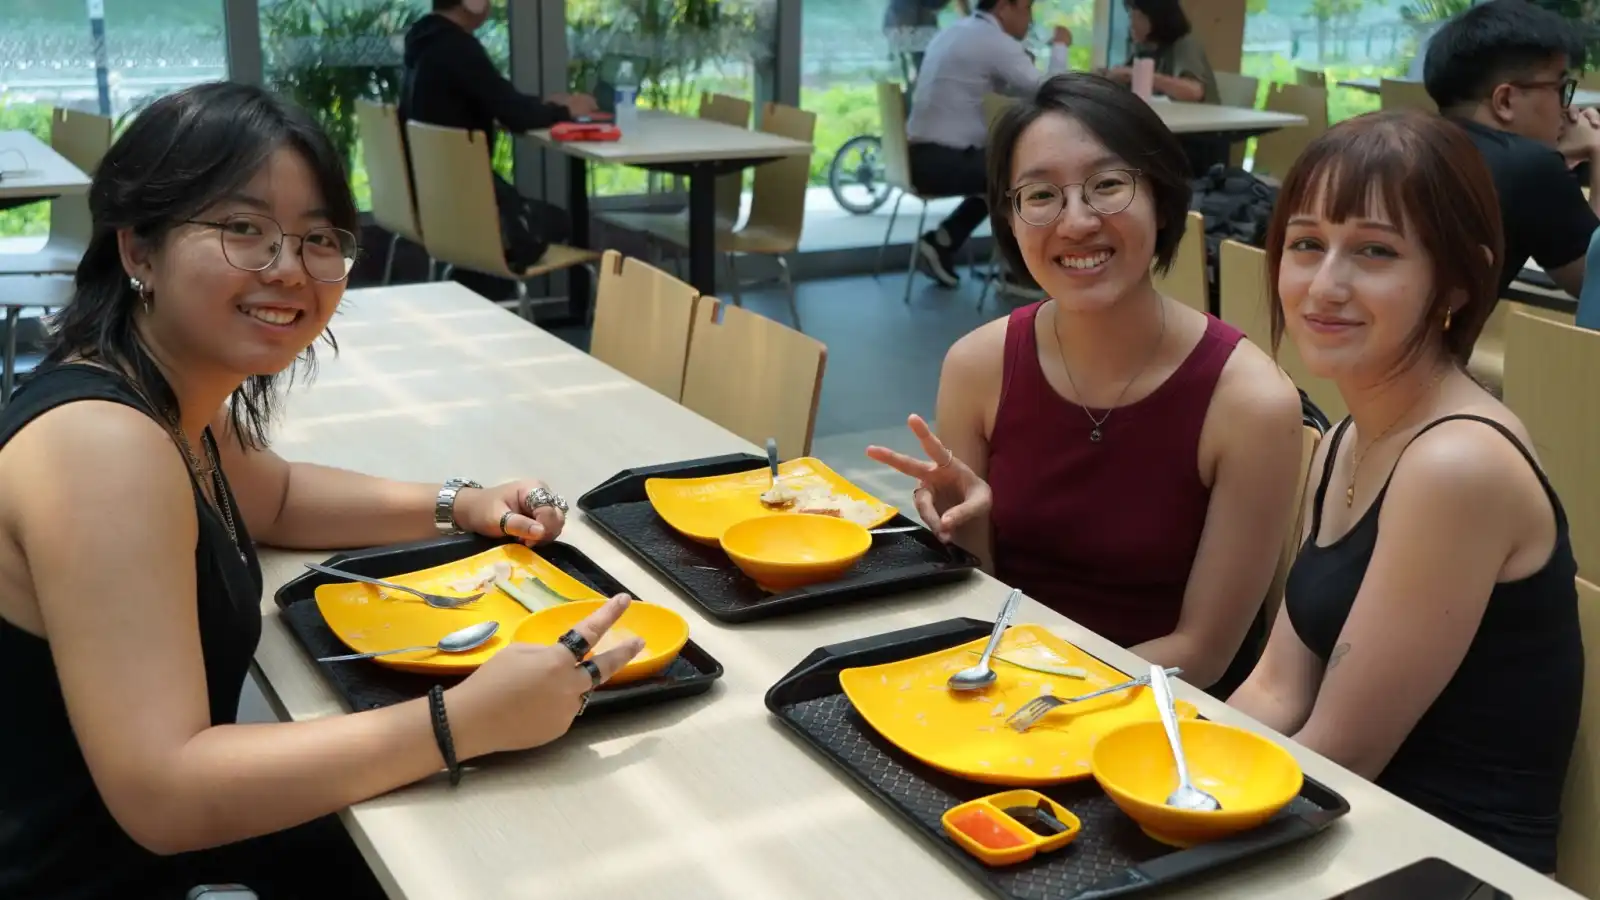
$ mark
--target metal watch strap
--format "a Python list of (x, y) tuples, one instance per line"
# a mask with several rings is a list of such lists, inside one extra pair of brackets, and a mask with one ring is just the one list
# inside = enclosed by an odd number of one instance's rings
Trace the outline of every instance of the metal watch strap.
[(434, 519), (437, 530), (444, 535), (457, 535), (465, 532), (455, 523), (454, 512), (455, 501), (459, 490), (465, 488), (481, 489), (482, 485), (474, 481), (456, 478), (451, 478), (444, 483), (437, 494), (434, 513)]

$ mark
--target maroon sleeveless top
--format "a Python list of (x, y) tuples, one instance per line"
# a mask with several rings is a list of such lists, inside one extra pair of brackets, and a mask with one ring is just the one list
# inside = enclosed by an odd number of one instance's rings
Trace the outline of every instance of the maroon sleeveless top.
[[(1198, 455), (1199, 438), (1219, 375), (1243, 333), (1210, 315), (1205, 335), (1170, 377), (1145, 398), (1114, 410), (1104, 421), (1100, 443), (1089, 439), (1094, 426), (1083, 408), (1066, 400), (1049, 385), (1040, 364), (1035, 321), (1042, 302), (1016, 309), (1009, 318), (1004, 355), (1002, 392), (990, 442), (988, 479), (993, 495), (993, 552), (996, 578), (1124, 648), (1171, 633), (1176, 628), (1189, 575), (1206, 520), (1210, 490), (1200, 481)], [(1107, 411), (1091, 410), (1099, 421)]]

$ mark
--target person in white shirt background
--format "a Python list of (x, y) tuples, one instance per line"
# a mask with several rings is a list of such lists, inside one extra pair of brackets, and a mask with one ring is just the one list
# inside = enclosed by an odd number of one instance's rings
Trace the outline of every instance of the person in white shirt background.
[(1071, 36), (1067, 27), (1055, 27), (1048, 69), (1042, 72), (1023, 42), (1032, 26), (1033, 0), (978, 0), (974, 13), (939, 32), (929, 44), (916, 80), (907, 127), (910, 172), (913, 183), (927, 196), (963, 196), (963, 202), (933, 230), (920, 237), (916, 250), (924, 270), (941, 285), (954, 288), (960, 282), (952, 264), (956, 253), (987, 215), (985, 146), (989, 129), (982, 100), (990, 92), (1019, 97), (1031, 93), (1049, 75), (1066, 71)]

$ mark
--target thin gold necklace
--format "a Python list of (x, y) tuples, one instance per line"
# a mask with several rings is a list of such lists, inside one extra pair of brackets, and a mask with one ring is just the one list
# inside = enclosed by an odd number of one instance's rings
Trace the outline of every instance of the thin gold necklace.
[(1144, 364), (1125, 385), (1112, 404), (1098, 420), (1092, 414), (1083, 394), (1076, 386), (1061, 343), (1059, 331), (1059, 301), (1051, 301), (1058, 304), (1052, 307), (1052, 332), (1064, 370), (1074, 393), (1078, 397), (1080, 407), (1093, 425), (1089, 435), (1090, 442), (1099, 443), (1103, 438), (1102, 428), (1106, 421), (1118, 407), (1132, 385), (1149, 367), (1156, 357), (1164, 339), (1166, 314), (1166, 300), (1161, 300), (1161, 323), (1158, 335)]
[(1439, 370), (1434, 376), (1426, 389), (1375, 438), (1362, 450), (1358, 445), (1352, 449), (1352, 464), (1346, 492), (1347, 508), (1353, 506), (1354, 492), (1360, 465), (1372, 448), (1384, 439), (1400, 422), (1421, 405), (1423, 400), (1427, 399), (1449, 370), (1448, 366)]

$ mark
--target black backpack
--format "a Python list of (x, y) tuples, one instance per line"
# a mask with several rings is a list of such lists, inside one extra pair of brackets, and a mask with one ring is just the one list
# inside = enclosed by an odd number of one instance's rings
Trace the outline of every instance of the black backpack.
[(1213, 309), (1218, 306), (1218, 287), (1217, 268), (1220, 245), (1223, 240), (1232, 240), (1252, 246), (1264, 248), (1266, 232), (1279, 190), (1248, 171), (1223, 165), (1215, 165), (1205, 173), (1191, 181), (1192, 193), (1190, 207), (1204, 216), (1207, 269)]

